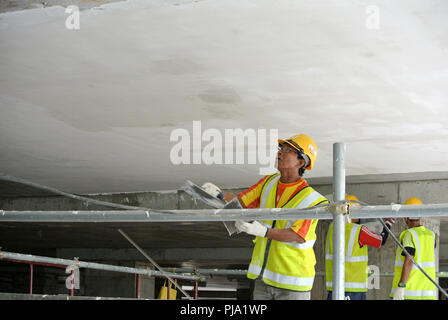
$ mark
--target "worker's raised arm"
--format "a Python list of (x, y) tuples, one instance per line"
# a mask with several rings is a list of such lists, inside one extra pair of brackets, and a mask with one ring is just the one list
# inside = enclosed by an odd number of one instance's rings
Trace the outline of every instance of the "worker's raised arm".
[(212, 183), (208, 182), (206, 182), (201, 186), (206, 192), (215, 197), (222, 200), (227, 203), (228, 202), (237, 197), (240, 203), (243, 208), (247, 208), (246, 207), (244, 203), (238, 195), (222, 190), (217, 186)]

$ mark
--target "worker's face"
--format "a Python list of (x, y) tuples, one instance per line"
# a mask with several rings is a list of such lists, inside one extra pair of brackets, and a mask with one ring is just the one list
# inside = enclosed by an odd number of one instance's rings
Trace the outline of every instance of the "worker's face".
[(301, 159), (298, 159), (298, 154), (296, 150), (287, 144), (283, 144), (279, 145), (279, 148), (277, 156), (277, 167), (279, 170), (284, 169), (298, 169), (305, 165), (305, 160)]

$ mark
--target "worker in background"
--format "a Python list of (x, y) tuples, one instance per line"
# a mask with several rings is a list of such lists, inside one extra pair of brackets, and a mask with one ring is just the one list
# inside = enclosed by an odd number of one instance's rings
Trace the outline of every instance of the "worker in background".
[[(316, 240), (316, 235), (315, 231), (318, 220), (265, 220), (251, 222), (237, 221), (235, 225), (239, 231), (255, 236), (255, 245), (248, 270), (247, 278), (255, 280), (253, 299), (276, 300), (310, 300), (315, 274), (315, 265), (316, 261), (313, 247)], [(278, 139), (277, 169), (280, 173), (265, 176), (254, 185), (238, 195), (224, 192), (225, 200), (230, 201), (236, 196), (244, 208), (306, 208), (325, 204), (329, 201), (310, 186), (302, 177), (305, 171), (312, 169), (316, 161), (318, 149), (312, 138), (304, 134), (300, 134), (284, 140)], [(216, 186), (209, 185), (204, 187), (213, 193)]]
[[(435, 300), (437, 292), (436, 287), (418, 268), (414, 266), (411, 260), (403, 251), (399, 246), (396, 254), (394, 276), (390, 297), (396, 300)], [(420, 218), (404, 218), (408, 228), (402, 232), (399, 237), (399, 241), (406, 250), (431, 278), (435, 281), (435, 255), (434, 250), (436, 243), (436, 238), (435, 233), (421, 225)], [(422, 203), (418, 198), (412, 197), (403, 204), (408, 205), (421, 205)]]
[[(388, 236), (388, 232), (380, 223), (382, 230), (380, 234), (374, 232), (370, 229), (377, 230), (377, 223), (373, 222), (364, 224), (360, 224), (360, 219), (351, 219), (347, 217), (345, 228), (345, 278), (344, 289), (346, 299), (353, 300), (366, 300), (368, 273), (368, 246), (378, 248), (386, 243)], [(333, 223), (331, 223), (327, 235), (325, 247), (326, 249), (325, 261), (326, 277), (326, 288), (328, 292), (328, 300), (332, 300), (333, 253)], [(389, 229), (396, 221), (389, 217), (385, 222)], [(353, 195), (347, 195), (345, 199), (350, 200), (359, 201), (357, 197)], [(350, 202), (348, 206), (361, 206), (358, 203)]]

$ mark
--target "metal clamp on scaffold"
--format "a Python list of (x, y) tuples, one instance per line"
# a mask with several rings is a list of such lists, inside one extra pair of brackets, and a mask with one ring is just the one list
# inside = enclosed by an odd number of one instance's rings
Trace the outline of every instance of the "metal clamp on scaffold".
[(328, 211), (334, 215), (349, 215), (349, 205), (347, 201), (339, 201), (341, 202), (331, 203), (328, 207)]
[(205, 276), (203, 276), (197, 268), (194, 268), (193, 272), (191, 274), (196, 276), (199, 277), (200, 281), (205, 281)]
[(81, 268), (81, 264), (79, 260), (79, 257), (74, 257), (73, 261), (74, 263), (73, 265), (77, 267), (77, 268)]

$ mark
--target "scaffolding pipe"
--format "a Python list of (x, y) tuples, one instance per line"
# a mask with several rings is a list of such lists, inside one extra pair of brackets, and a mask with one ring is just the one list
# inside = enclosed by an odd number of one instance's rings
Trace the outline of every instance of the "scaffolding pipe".
[[(333, 257), (332, 294), (332, 300), (344, 300), (345, 294), (344, 286), (345, 276), (345, 221), (344, 210), (333, 210)], [(335, 143), (333, 146), (333, 198), (335, 203), (341, 202), (345, 200), (345, 144), (341, 143)]]
[(69, 294), (70, 296), (74, 296), (74, 271), (73, 269), (70, 273), (71, 279), (72, 279), (70, 285), (71, 283), (71, 286), (69, 290)]
[(136, 283), (135, 288), (135, 297), (138, 299), (142, 298), (141, 297), (141, 275), (137, 274), (136, 276), (135, 274), (135, 279)]
[[(199, 274), (203, 276), (246, 276), (248, 269), (206, 269), (196, 268), (198, 269), (190, 268), (184, 268), (172, 267), (168, 269), (175, 268), (178, 272), (183, 273), (190, 273)], [(439, 271), (441, 272), (436, 272), (436, 278), (448, 278), (448, 272), (444, 271)], [(393, 277), (395, 273), (391, 272), (384, 272), (377, 274), (380, 277)], [(326, 273), (317, 271), (314, 275), (322, 277), (327, 275)], [(369, 276), (374, 274), (370, 273)]]
[(59, 190), (51, 187), (49, 187), (36, 183), (23, 179), (11, 176), (6, 174), (0, 173), (0, 181), (8, 181), (25, 185), (42, 190), (47, 192), (74, 199), (80, 201), (84, 202), (84, 205), (88, 206), (89, 203), (102, 206), (118, 208), (126, 210), (133, 209), (147, 209), (141, 207), (131, 206), (119, 204), (103, 201), (86, 197), (72, 194), (65, 192)]
[[(384, 272), (376, 274), (379, 277), (394, 277), (395, 273), (393, 272)], [(436, 272), (436, 278), (448, 278), (448, 272), (440, 271), (442, 272)], [(316, 274), (314, 275), (321, 277), (325, 277), (327, 273), (323, 272), (316, 272)], [(371, 276), (375, 274), (369, 273), (368, 276)]]
[[(255, 220), (333, 219), (333, 300), (344, 300), (345, 248), (345, 214), (350, 214), (350, 217), (355, 218), (420, 217), (448, 217), (448, 204), (411, 206), (403, 206), (399, 204), (393, 204), (389, 206), (371, 206), (350, 208), (345, 200), (345, 144), (336, 142), (333, 146), (333, 204), (304, 209), (290, 208), (232, 209), (176, 210), (156, 210), (109, 203), (76, 195), (72, 195), (52, 188), (48, 188), (44, 190), (90, 203), (111, 206), (122, 209), (131, 209), (127, 211), (6, 211), (0, 210), (0, 222), (79, 222), (83, 223), (98, 222), (112, 223), (117, 222), (189, 222)], [(66, 265), (76, 265), (80, 267), (102, 270), (132, 273), (139, 275), (160, 276), (168, 276), (165, 272), (160, 272), (134, 268), (122, 267), (55, 258), (50, 258), (12, 253), (0, 251), (0, 259), (19, 260), (30, 262), (45, 262)], [(2, 174), (0, 174), (0, 179), (24, 183), (43, 189), (42, 186)], [(173, 278), (191, 280), (196, 281), (195, 285), (196, 289), (199, 276), (173, 274)]]
[(199, 268), (195, 269), (191, 268), (181, 268), (175, 267), (175, 268), (178, 272), (185, 273), (193, 273), (203, 275), (215, 276), (215, 275), (229, 276), (233, 275), (236, 276), (246, 276), (248, 270), (246, 269), (205, 269)]
[[(0, 210), (0, 222), (13, 222), (56, 223), (60, 222), (71, 223), (115, 223), (168, 222), (210, 222), (260, 220), (276, 220), (315, 219), (326, 220), (333, 219), (332, 210), (339, 204), (335, 204), (303, 209), (291, 208), (234, 209), (226, 209), (168, 210), (163, 214), (150, 211), (135, 210), (125, 211), (121, 210), (117, 211), (6, 211)], [(350, 218), (387, 218), (392, 217), (396, 218), (413, 217), (448, 217), (448, 203), (442, 204), (428, 204), (408, 206), (398, 204), (360, 207), (349, 207)]]
[(374, 218), (404, 218), (406, 217), (413, 218), (434, 217), (432, 218), (448, 217), (448, 203), (442, 204), (434, 204), (412, 205), (413, 206), (399, 204), (383, 205), (377, 206), (349, 207), (348, 209), (351, 218), (363, 218), (367, 219)]
[[(160, 271), (170, 282), (174, 284), (174, 286), (178, 288), (187, 298), (191, 299), (191, 297), (174, 281), (173, 280), (168, 273), (163, 270), (145, 251), (122, 230), (118, 228), (118, 230), (137, 250)], [(170, 296), (169, 292), (171, 285), (170, 283), (167, 291), (168, 296), (168, 300)]]
[(79, 268), (83, 268), (118, 272), (141, 275), (144, 275), (152, 277), (165, 277), (167, 273), (170, 277), (183, 280), (196, 281), (202, 281), (203, 279), (197, 275), (189, 275), (173, 273), (169, 273), (137, 268), (126, 267), (103, 264), (73, 260), (47, 257), (24, 254), (0, 251), (0, 260), (14, 260), (13, 262), (21, 261), (26, 262), (46, 263), (67, 266), (76, 266)]
[(30, 269), (29, 278), (30, 278), (29, 283), (29, 294), (33, 294), (33, 285), (34, 271), (34, 267), (33, 263), (30, 263), (29, 265)]
[(332, 215), (327, 211), (324, 206), (306, 209), (288, 208), (235, 209), (201, 209), (167, 210), (163, 213), (148, 211), (137, 210), (101, 211), (40, 211), (6, 211), (0, 210), (0, 222), (39, 222), (52, 223), (62, 222), (77, 223), (75, 222), (112, 223), (169, 222), (213, 222), (245, 220), (265, 220), (269, 218), (288, 219), (294, 219), (302, 216), (308, 219), (332, 219)]

